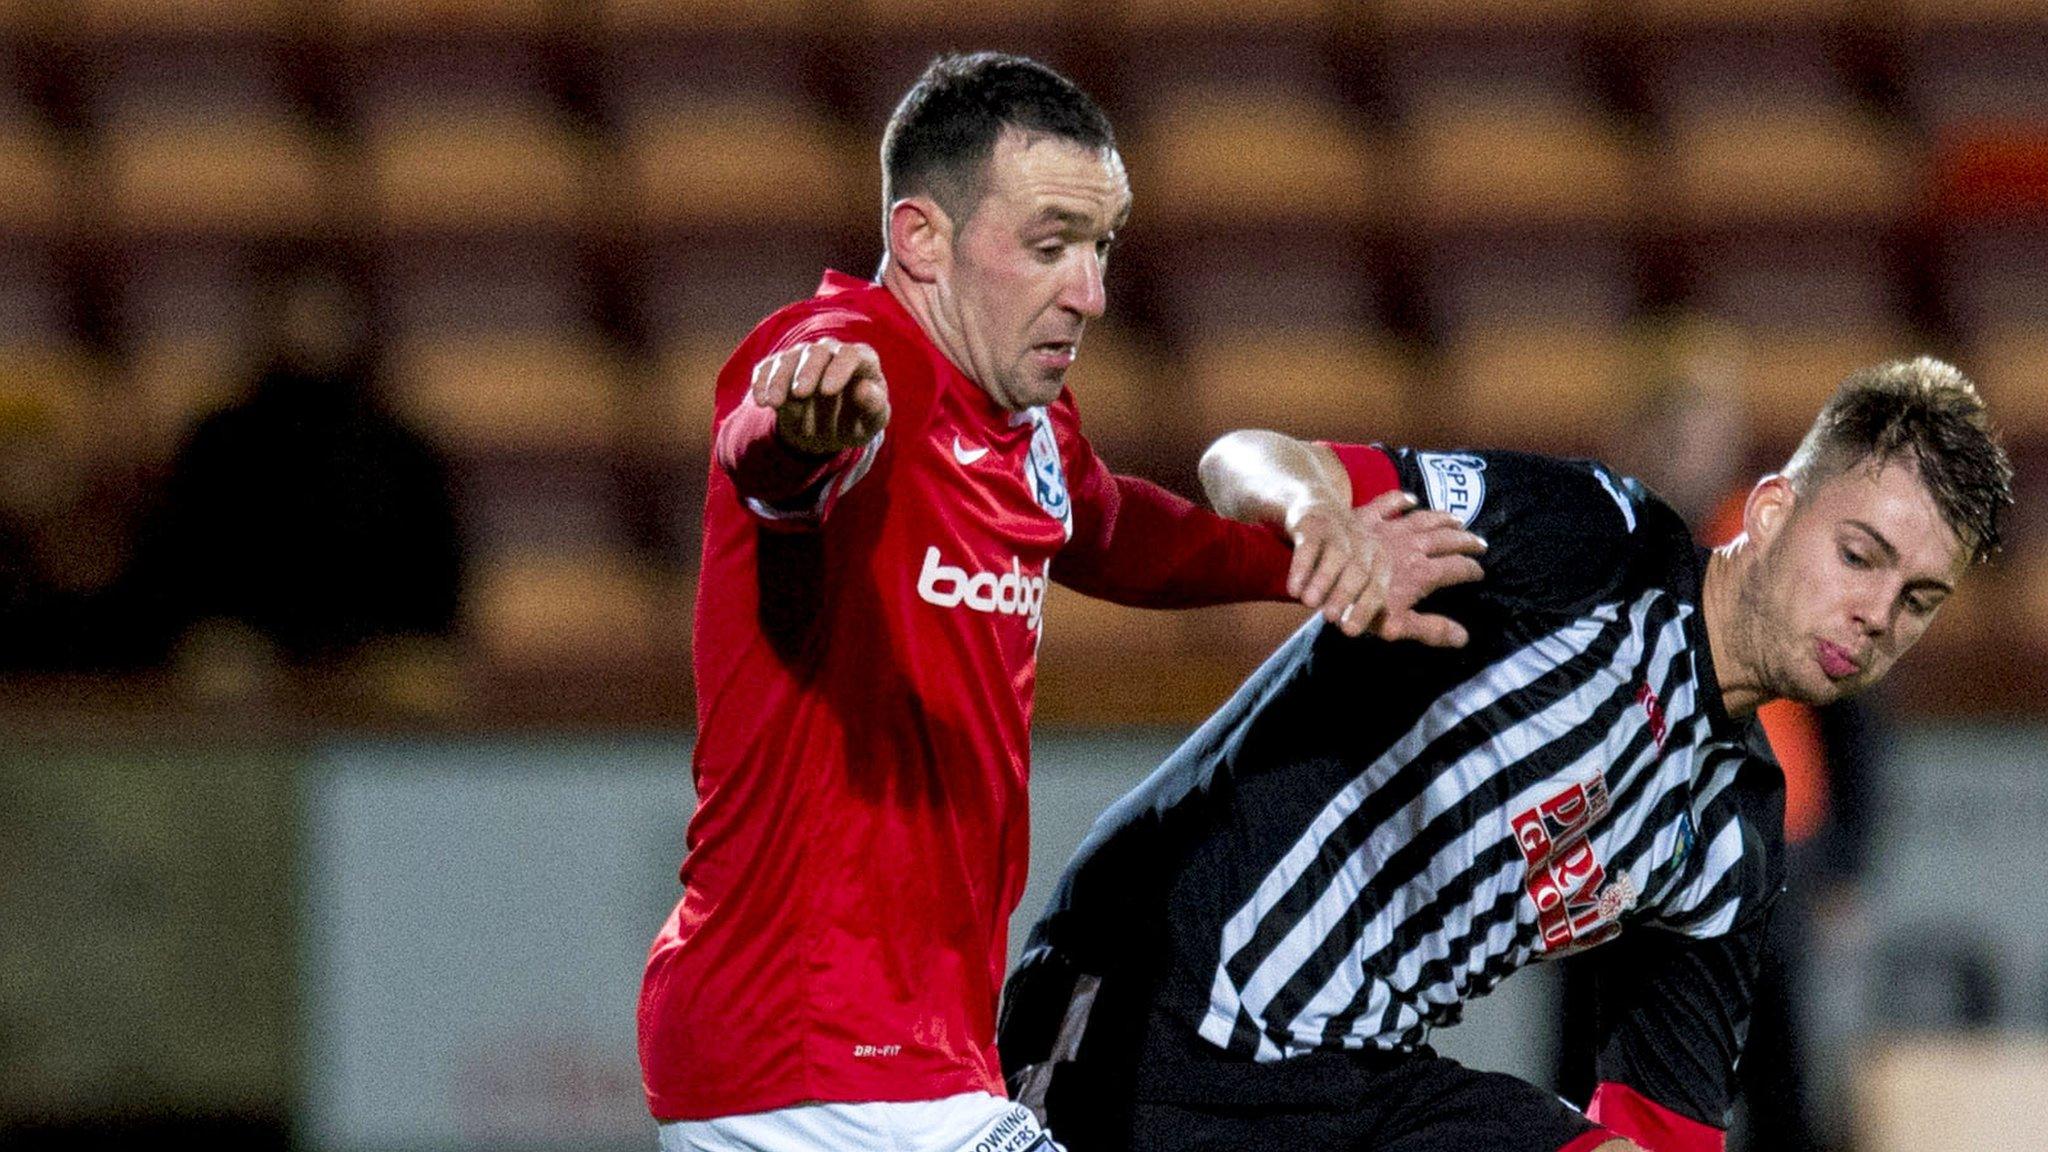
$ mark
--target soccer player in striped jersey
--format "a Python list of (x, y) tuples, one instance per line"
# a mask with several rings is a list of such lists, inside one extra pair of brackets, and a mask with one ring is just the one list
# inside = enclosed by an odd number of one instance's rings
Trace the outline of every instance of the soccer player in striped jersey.
[[(1360, 499), (1399, 486), (1487, 538), (1486, 577), (1424, 601), (1471, 632), (1463, 649), (1351, 639), (1310, 620), (1154, 774), (1101, 818), (1067, 870), (1008, 987), (999, 1044), (1019, 1098), (1045, 1107), (1053, 1134), (1071, 1149), (1370, 1148), (1383, 1152), (1719, 1150), (1766, 919), (1781, 884), (1783, 782), (1753, 715), (1774, 697), (1823, 704), (1873, 685), (1917, 641), (1966, 569), (1995, 549), (2012, 474), (1972, 384), (1951, 366), (1926, 358), (1858, 371), (1839, 387), (1782, 473), (1759, 480), (1746, 502), (1741, 538), (1708, 553), (1664, 502), (1600, 465), (1503, 452), (1450, 454), (1303, 443), (1268, 433), (1233, 433), (1204, 458), (1204, 484), (1221, 512), (1271, 522), (1304, 499)], [(1429, 1051), (1427, 1036), (1523, 965), (1598, 945), (1612, 948), (1596, 1020), (1600, 1084), (1585, 1115), (1516, 1078), (1466, 1069)]]

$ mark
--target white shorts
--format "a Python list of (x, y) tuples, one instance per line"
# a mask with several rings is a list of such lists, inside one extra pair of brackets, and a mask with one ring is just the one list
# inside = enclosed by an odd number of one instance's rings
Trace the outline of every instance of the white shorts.
[(678, 1121), (658, 1126), (661, 1152), (954, 1152), (1065, 1152), (1040, 1127), (1028, 1108), (986, 1093), (968, 1093), (933, 1101), (810, 1104), (703, 1121)]

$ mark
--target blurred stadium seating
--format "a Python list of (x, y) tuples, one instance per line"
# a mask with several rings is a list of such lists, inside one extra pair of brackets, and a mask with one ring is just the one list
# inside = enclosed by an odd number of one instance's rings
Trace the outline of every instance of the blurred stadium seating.
[[(655, 628), (666, 646), (596, 640), (640, 630), (650, 610), (635, 581), (685, 587), (696, 559), (692, 529), (716, 367), (755, 318), (812, 288), (821, 267), (868, 273), (878, 257), (874, 147), (890, 103), (933, 49), (984, 42), (1046, 52), (1101, 97), (1120, 128), (1138, 202), (1113, 278), (1113, 314), (1090, 339), (1073, 383), (1107, 458), (1183, 487), (1206, 437), (1247, 423), (1336, 436), (1595, 451), (1642, 382), (1630, 325), (1685, 309), (1722, 317), (1749, 335), (1749, 409), (1772, 452), (1790, 445), (1816, 400), (1847, 368), (1930, 349), (1976, 372), (2028, 463), (2048, 447), (2048, 7), (2016, 0), (1499, 2), (1492, 0), (958, 4), (585, 0), (66, 0), (0, 4), (0, 370), (9, 393), (81, 388), (125, 399), (150, 459), (239, 389), (250, 366), (242, 341), (262, 253), (279, 241), (346, 244), (369, 254), (390, 395), (456, 461), (476, 547), (469, 660), (533, 668), (614, 659), (618, 674), (687, 664), (685, 628)], [(1047, 640), (1048, 682), (1107, 638), (1190, 683), (1227, 683), (1270, 637), (1220, 645), (1113, 610), (1087, 622), (1088, 645)], [(1937, 629), (1916, 704), (1937, 711), (2005, 710), (2030, 702), (2000, 662), (1976, 660)], [(2026, 508), (2001, 580), (2043, 586), (2041, 508)], [(1159, 692), (1155, 720), (1193, 717), (1210, 697)], [(2027, 659), (2048, 650), (2048, 611), (2029, 615)]]
[[(380, 641), (353, 664), (281, 673), (246, 628), (207, 630), (161, 670), (6, 680), (0, 851), (0, 1146), (94, 1147), (216, 1132), (226, 1147), (357, 1147), (320, 1127), (318, 1086), (376, 1070), (408, 1104), (433, 1069), (324, 1062), (320, 979), (396, 940), (392, 966), (446, 941), (441, 977), (492, 1002), (373, 1016), (418, 983), (357, 971), (358, 1038), (504, 1055), (497, 1077), (544, 1092), (491, 1096), (490, 1062), (458, 1066), (466, 1128), (374, 1147), (642, 1148), (647, 1139), (628, 1039), (576, 1056), (577, 1012), (621, 1029), (646, 934), (669, 904), (686, 809), (691, 626), (716, 372), (759, 317), (814, 288), (824, 268), (869, 275), (879, 262), (877, 142), (892, 105), (935, 51), (991, 46), (1041, 55), (1096, 94), (1116, 125), (1137, 200), (1111, 262), (1109, 317), (1091, 325), (1070, 382), (1103, 457), (1187, 493), (1206, 440), (1241, 425), (1394, 443), (1602, 452), (1625, 436), (1656, 382), (1648, 332), (1679, 317), (1715, 317), (1743, 347), (1740, 397), (1761, 470), (1781, 461), (1832, 384), (1853, 367), (1928, 351), (1977, 377), (2016, 450), (2022, 498), (2004, 556), (1964, 585), (1888, 695), (1922, 791), (1885, 814), (1870, 889), (1914, 879), (1926, 890), (1819, 934), (1817, 1020), (1854, 1040), (1818, 1053), (1856, 1102), (1838, 1149), (2041, 1147), (2023, 1106), (2048, 1083), (2039, 905), (2039, 728), (2048, 670), (2048, 0), (102, 0), (0, 0), (0, 479), (46, 497), (65, 450), (136, 510), (195, 424), (245, 393), (259, 365), (251, 335), (281, 253), (331, 250), (369, 286), (381, 395), (452, 462), (467, 557), (458, 637)], [(1047, 731), (1033, 773), (1037, 884), (1119, 788), (1114, 746), (1147, 765), (1307, 616), (1292, 604), (1141, 613), (1055, 589), (1048, 598), (1035, 713)], [(1895, 929), (1939, 965), (1975, 948), (2004, 964), (2002, 1033), (1970, 1033), (1969, 982), (1884, 967)], [(603, 958), (621, 991), (554, 960), (564, 940)], [(615, 794), (619, 749), (653, 732), (636, 790)], [(386, 885), (381, 904), (331, 900), (351, 866)], [(436, 885), (475, 900), (477, 925), (439, 923)], [(2004, 927), (2035, 951), (2001, 953), (1954, 924)], [(1060, 726), (1094, 728), (1059, 764)], [(621, 1117), (618, 1142), (591, 1137), (589, 1121)], [(464, 826), (499, 804), (518, 819)]]

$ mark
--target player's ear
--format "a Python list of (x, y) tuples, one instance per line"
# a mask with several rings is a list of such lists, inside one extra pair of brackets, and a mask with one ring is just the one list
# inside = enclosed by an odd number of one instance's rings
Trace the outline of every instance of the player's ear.
[(1743, 524), (1745, 533), (1756, 544), (1768, 544), (1789, 520), (1797, 502), (1797, 494), (1790, 479), (1778, 473), (1761, 478), (1753, 488), (1744, 506)]
[(890, 207), (889, 236), (891, 260), (913, 279), (926, 284), (935, 281), (950, 261), (954, 222), (932, 197), (919, 195), (900, 199)]

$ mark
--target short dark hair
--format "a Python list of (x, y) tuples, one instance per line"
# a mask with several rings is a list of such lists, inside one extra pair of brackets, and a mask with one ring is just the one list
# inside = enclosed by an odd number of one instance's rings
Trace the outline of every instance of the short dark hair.
[(1999, 517), (2012, 504), (2013, 471), (1974, 384), (1956, 367), (1929, 356), (1863, 368), (1847, 377), (1825, 405), (1785, 469), (1797, 488), (1815, 485), (1871, 460), (1881, 465), (1904, 458), (1912, 461), (1946, 522), (1971, 549), (1973, 560), (1983, 562), (1999, 548)]
[(980, 200), (985, 167), (1004, 128), (1052, 135), (1092, 149), (1114, 149), (1115, 142), (1110, 123), (1093, 100), (1069, 79), (1034, 59), (993, 52), (942, 55), (934, 59), (898, 104), (889, 121), (881, 145), (885, 223), (889, 206), (906, 195), (931, 194), (955, 219), (964, 219)]

